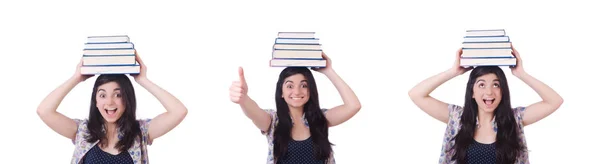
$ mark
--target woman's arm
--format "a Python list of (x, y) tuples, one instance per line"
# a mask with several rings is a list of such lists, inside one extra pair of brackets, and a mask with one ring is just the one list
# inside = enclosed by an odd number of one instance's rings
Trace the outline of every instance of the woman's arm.
[(554, 112), (562, 105), (563, 101), (562, 97), (556, 92), (551, 88), (542, 82), (525, 72), (523, 68), (523, 64), (519, 53), (513, 48), (513, 54), (517, 59), (517, 66), (510, 69), (514, 75), (525, 83), (533, 89), (542, 99), (542, 101), (533, 104), (527, 107), (523, 116), (523, 124), (526, 126), (534, 123), (548, 116)]
[(61, 85), (49, 94), (39, 105), (37, 109), (37, 113), (43, 122), (53, 130), (61, 135), (66, 137), (74, 141), (76, 134), (77, 130), (77, 126), (75, 121), (56, 111), (58, 107), (64, 98), (76, 85), (92, 76), (82, 75), (81, 76), (80, 69), (82, 65), (82, 61), (77, 65), (75, 74)]
[(449, 80), (455, 77), (463, 74), (471, 68), (464, 68), (460, 66), (460, 56), (462, 53), (462, 49), (457, 52), (455, 62), (452, 68), (422, 81), (409, 91), (409, 96), (413, 102), (422, 110), (429, 115), (442, 122), (447, 123), (449, 119), (449, 115), (448, 104), (444, 102), (438, 100), (430, 96), (430, 93), (438, 87)]
[(157, 85), (150, 81), (146, 76), (147, 67), (142, 61), (136, 51), (136, 59), (140, 66), (140, 73), (134, 76), (135, 81), (151, 93), (155, 97), (156, 97), (166, 110), (167, 111), (153, 118), (149, 125), (148, 130), (150, 143), (154, 138), (155, 139), (167, 133), (181, 123), (187, 114), (187, 109), (184, 104), (171, 94)]
[(332, 108), (326, 112), (326, 118), (330, 127), (338, 125), (348, 120), (354, 116), (361, 108), (361, 104), (358, 98), (354, 92), (333, 69), (331, 60), (325, 53), (321, 54), (326, 61), (326, 66), (327, 67), (315, 70), (323, 74), (329, 79), (330, 79), (340, 95), (343, 101), (343, 104)]
[(268, 131), (272, 119), (268, 113), (260, 108), (257, 103), (250, 98), (247, 94), (248, 88), (244, 75), (243, 68), (239, 67), (239, 81), (234, 81), (230, 88), (230, 98), (232, 102), (239, 104), (243, 111), (246, 116), (252, 120), (255, 125), (263, 132)]

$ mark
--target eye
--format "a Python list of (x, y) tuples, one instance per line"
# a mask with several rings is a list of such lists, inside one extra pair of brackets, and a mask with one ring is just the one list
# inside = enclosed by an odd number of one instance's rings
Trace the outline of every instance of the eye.
[(478, 86), (480, 88), (484, 88), (486, 86), (482, 83), (479, 83)]
[(123, 96), (119, 93), (118, 93), (115, 95), (117, 98), (121, 98)]
[(302, 84), (301, 87), (304, 88), (308, 88), (308, 85), (306, 84)]
[(293, 86), (291, 85), (287, 85), (286, 88), (293, 88)]
[(100, 94), (99, 97), (101, 98), (105, 98), (107, 96), (104, 94)]
[(495, 83), (493, 87), (497, 88), (500, 87), (498, 83)]

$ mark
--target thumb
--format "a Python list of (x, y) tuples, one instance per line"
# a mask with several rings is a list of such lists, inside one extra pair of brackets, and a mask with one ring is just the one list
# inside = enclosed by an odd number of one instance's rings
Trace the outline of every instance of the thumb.
[(242, 67), (239, 67), (238, 69), (239, 75), (239, 79), (242, 84), (242, 85), (246, 85), (246, 81), (244, 76), (244, 72)]

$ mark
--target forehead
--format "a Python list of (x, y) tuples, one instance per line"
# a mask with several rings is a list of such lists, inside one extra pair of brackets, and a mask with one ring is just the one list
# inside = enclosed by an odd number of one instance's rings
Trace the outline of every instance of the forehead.
[(491, 73), (490, 73), (483, 75), (477, 78), (476, 79), (477, 82), (482, 81), (490, 82), (496, 80), (498, 80), (498, 78), (495, 74)]
[(297, 74), (290, 76), (284, 79), (284, 82), (292, 82), (297, 83), (307, 80), (304, 76), (305, 75), (300, 74)]
[(105, 91), (112, 91), (116, 89), (120, 89), (120, 85), (119, 87), (118, 83), (114, 82), (109, 82), (104, 84), (103, 84), (98, 87), (98, 91), (104, 90)]

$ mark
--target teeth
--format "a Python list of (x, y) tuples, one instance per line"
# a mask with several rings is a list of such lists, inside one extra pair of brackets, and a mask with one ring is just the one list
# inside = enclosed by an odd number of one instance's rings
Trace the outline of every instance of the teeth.
[(116, 110), (118, 108), (106, 108), (106, 110), (113, 111), (111, 110)]

